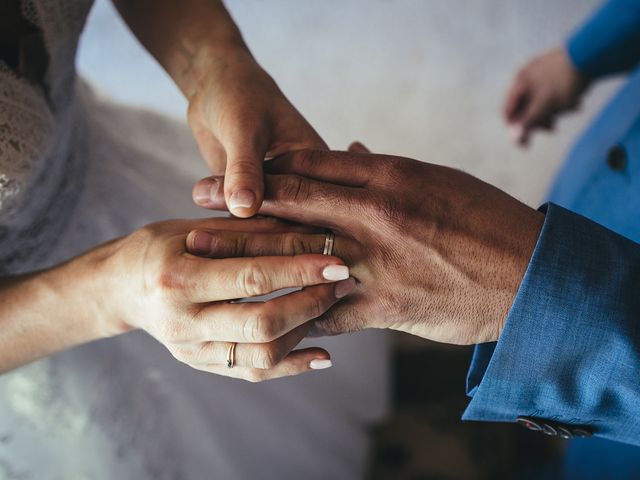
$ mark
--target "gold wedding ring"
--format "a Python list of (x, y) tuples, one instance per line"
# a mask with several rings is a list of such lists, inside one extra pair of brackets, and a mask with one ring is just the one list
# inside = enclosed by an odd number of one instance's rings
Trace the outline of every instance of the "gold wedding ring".
[(227, 360), (226, 358), (227, 368), (233, 368), (235, 364), (235, 351), (237, 343), (238, 342), (232, 342), (229, 347), (227, 354)]
[(324, 246), (323, 255), (327, 255), (331, 256), (333, 254), (333, 250), (335, 238), (335, 234), (330, 230), (327, 230), (325, 234), (325, 241)]

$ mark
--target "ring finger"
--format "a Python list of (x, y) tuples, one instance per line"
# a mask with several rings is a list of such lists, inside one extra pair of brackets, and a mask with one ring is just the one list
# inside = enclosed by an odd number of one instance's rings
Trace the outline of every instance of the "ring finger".
[(217, 364), (205, 365), (197, 365), (193, 368), (207, 372), (247, 380), (253, 382), (258, 382), (283, 377), (296, 375), (307, 372), (331, 367), (332, 365), (329, 354), (324, 349), (313, 347), (290, 352), (285, 358), (272, 369), (259, 369), (247, 367), (229, 368)]
[(248, 368), (266, 370), (275, 368), (306, 335), (311, 327), (311, 323), (307, 323), (294, 329), (281, 337), (266, 343), (244, 343), (211, 341), (192, 346), (179, 348), (177, 355), (182, 361), (196, 367), (227, 366), (229, 360), (233, 368)]
[[(324, 253), (327, 240), (327, 234), (316, 234), (294, 231), (283, 233), (259, 233), (204, 229), (191, 230), (186, 240), (187, 250), (195, 255), (211, 258), (224, 258), (270, 256), (287, 256), (316, 253), (320, 254)], [(353, 265), (362, 260), (361, 249), (357, 248), (357, 242), (346, 237), (335, 235), (331, 255), (340, 258), (348, 265)]]

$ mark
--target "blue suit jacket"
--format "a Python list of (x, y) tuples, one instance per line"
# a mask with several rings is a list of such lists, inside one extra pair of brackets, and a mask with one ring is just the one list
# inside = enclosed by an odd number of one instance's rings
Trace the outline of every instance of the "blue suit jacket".
[[(546, 219), (529, 265), (498, 342), (477, 346), (468, 376), (467, 392), (472, 398), (463, 416), (464, 420), (513, 421), (519, 416), (534, 417), (568, 425), (585, 425), (597, 436), (640, 445), (640, 244), (640, 205), (640, 72), (639, 68), (573, 148), (550, 193), (551, 202), (545, 207)], [(640, 61), (640, 0), (613, 0), (604, 4), (568, 41), (567, 50), (576, 67), (590, 76), (595, 77), (632, 69)]]

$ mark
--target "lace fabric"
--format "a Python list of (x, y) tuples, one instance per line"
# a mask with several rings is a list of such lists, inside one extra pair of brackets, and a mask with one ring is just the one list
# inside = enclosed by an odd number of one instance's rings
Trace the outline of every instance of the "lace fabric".
[[(321, 340), (299, 346), (320, 346), (328, 349), (341, 369), (254, 385), (200, 372), (178, 362), (156, 340), (140, 331), (70, 349), (0, 376), (0, 479), (179, 479), (223, 478), (230, 480), (261, 478), (349, 479), (362, 477), (367, 453), (366, 427), (382, 413), (386, 398), (386, 343), (378, 331)], [(32, 0), (23, 3), (25, 15), (41, 27), (51, 59), (43, 87), (18, 78), (5, 66), (0, 72), (0, 272), (20, 272), (53, 265), (153, 221), (211, 215), (194, 206), (190, 193), (194, 181), (207, 173), (187, 126), (153, 113), (113, 104), (92, 94), (82, 81), (75, 81), (73, 57), (89, 2), (84, 0)]]
[(88, 1), (40, 0), (22, 0), (22, 14), (42, 31), (49, 59), (49, 64), (44, 85), (36, 85), (16, 76), (8, 66), (0, 61), (0, 273), (16, 273), (33, 268), (45, 257), (63, 229), (81, 190), (85, 159), (83, 153), (81, 110), (76, 99), (75, 67), (74, 62), (78, 39), (92, 2)]

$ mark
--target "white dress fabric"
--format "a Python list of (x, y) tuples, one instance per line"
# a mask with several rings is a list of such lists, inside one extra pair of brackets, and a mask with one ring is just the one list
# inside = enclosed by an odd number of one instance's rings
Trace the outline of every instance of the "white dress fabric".
[[(305, 342), (327, 348), (332, 353), (334, 368), (301, 376), (254, 384), (195, 371), (173, 359), (164, 347), (142, 331), (74, 348), (0, 376), (0, 479), (351, 479), (364, 477), (367, 460), (368, 427), (386, 411), (388, 385), (387, 346), (382, 332), (368, 332)], [(107, 240), (128, 233), (151, 221), (204, 215), (190, 201), (191, 184), (206, 173), (187, 127), (155, 114), (115, 105), (94, 95), (90, 88), (75, 79), (74, 60), (78, 40), (92, 2), (86, 0), (31, 0), (22, 2), (24, 15), (41, 29), (50, 58), (45, 88), (27, 83), (0, 62), (0, 274), (17, 273), (53, 265)]]

